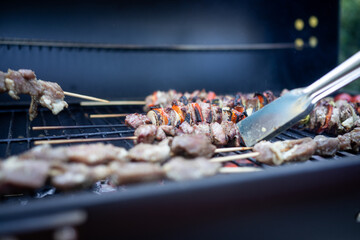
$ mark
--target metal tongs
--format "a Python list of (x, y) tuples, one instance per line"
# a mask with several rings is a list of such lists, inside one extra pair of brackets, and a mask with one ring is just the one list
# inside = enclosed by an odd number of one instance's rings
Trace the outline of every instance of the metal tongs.
[(241, 135), (246, 146), (252, 146), (262, 140), (268, 140), (279, 134), (283, 131), (291, 127), (310, 113), (318, 101), (348, 84), (360, 78), (360, 51), (359, 51), (340, 65), (309, 86), (307, 87), (292, 90), (288, 93), (272, 102), (250, 116), (241, 121), (237, 125)]

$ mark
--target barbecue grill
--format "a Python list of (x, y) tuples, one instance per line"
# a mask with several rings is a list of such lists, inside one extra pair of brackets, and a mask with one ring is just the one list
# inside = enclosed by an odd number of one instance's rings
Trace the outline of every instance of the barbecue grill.
[[(155, 90), (173, 88), (179, 91), (188, 91), (205, 88), (221, 93), (247, 92), (301, 87), (307, 85), (336, 66), (338, 39), (338, 1), (327, 1), (326, 5), (307, 0), (299, 1), (257, 1), (105, 1), (89, 1), (85, 4), (78, 1), (63, 1), (54, 9), (47, 1), (31, 2), (15, 1), (4, 3), (1, 12), (1, 28), (0, 50), (3, 59), (0, 63), (0, 70), (24, 68), (34, 69), (39, 79), (57, 82), (66, 90), (109, 99), (143, 100), (145, 96)], [(139, 238), (148, 236), (167, 239), (202, 238), (244, 238), (302, 239), (306, 238), (335, 239), (358, 239), (360, 232), (360, 191), (360, 168), (359, 155), (339, 151), (334, 158), (324, 158), (316, 155), (306, 162), (277, 167), (261, 165), (253, 159), (232, 162), (236, 167), (253, 166), (265, 170), (252, 173), (221, 175), (195, 181), (177, 183), (166, 181), (124, 186), (111, 193), (100, 191), (96, 188), (68, 193), (58, 193), (49, 185), (34, 193), (2, 197), (0, 205), (0, 236), (15, 236), (26, 239), (52, 238), (61, 239), (68, 235), (84, 239), (114, 236)], [(142, 112), (141, 106), (81, 106), (76, 99), (70, 99), (70, 107), (54, 117), (48, 109), (41, 108), (38, 116), (32, 123), (28, 119), (28, 99), (22, 96), (23, 101), (15, 102), (3, 93), (0, 114), (0, 157), (4, 158), (27, 150), (33, 146), (35, 140), (121, 137), (132, 136), (135, 131), (124, 124), (124, 118), (89, 118), (89, 114), (127, 113)], [(296, 139), (316, 135), (302, 130), (291, 129), (271, 140)], [(30, 126), (82, 126), (82, 128), (34, 131)], [(130, 148), (134, 145), (131, 140), (109, 141), (114, 145)]]

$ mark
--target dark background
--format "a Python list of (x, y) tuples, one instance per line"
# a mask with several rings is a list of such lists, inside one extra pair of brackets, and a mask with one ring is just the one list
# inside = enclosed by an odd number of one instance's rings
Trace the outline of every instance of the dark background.
[[(277, 91), (305, 86), (312, 82), (336, 66), (338, 57), (338, 1), (330, 0), (325, 5), (318, 1), (305, 0), (299, 1), (267, 1), (263, 0), (247, 1), (179, 1), (57, 1), (47, 2), (19, 1), (3, 2), (0, 11), (0, 37), (94, 43), (132, 44), (157, 46), (161, 45), (194, 44), (207, 45), (267, 43), (294, 43), (295, 39), (301, 38), (306, 46), (311, 36), (315, 36), (319, 43), (316, 48), (268, 50), (213, 52), (121, 51), (71, 48), (25, 47), (0, 45), (0, 70), (26, 68), (33, 69), (39, 79), (58, 82), (64, 90), (111, 99), (126, 98), (130, 99), (141, 98), (158, 89), (162, 90), (175, 89), (179, 91), (190, 91), (203, 88), (221, 93), (249, 92), (270, 89)], [(316, 16), (319, 20), (319, 25), (315, 28), (311, 28), (308, 23), (309, 16)], [(301, 32), (294, 28), (295, 19), (303, 19), (304, 28)], [(13, 101), (3, 94), (1, 101)]]

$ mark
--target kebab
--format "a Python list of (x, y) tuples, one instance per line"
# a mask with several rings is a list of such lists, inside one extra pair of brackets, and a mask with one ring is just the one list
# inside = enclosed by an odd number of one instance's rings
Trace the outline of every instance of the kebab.
[(292, 161), (304, 161), (309, 159), (314, 154), (326, 157), (330, 157), (335, 155), (337, 151), (346, 151), (359, 152), (360, 148), (360, 128), (358, 127), (343, 135), (340, 135), (336, 137), (326, 137), (322, 135), (318, 135), (313, 139), (309, 138), (305, 138), (293, 140), (280, 141), (272, 143), (268, 141), (262, 141), (254, 146), (253, 151), (260, 153), (256, 158), (258, 161), (269, 165), (278, 165)]
[(205, 98), (207, 99), (190, 96), (189, 98), (184, 95), (177, 99), (173, 99), (168, 105), (151, 105), (147, 115), (149, 117), (153, 124), (160, 125), (164, 125), (168, 124), (173, 125), (177, 125), (187, 120), (190, 123), (206, 122), (210, 123), (215, 121), (220, 122), (224, 119), (227, 119), (236, 122), (241, 120), (261, 108), (274, 99), (266, 96), (273, 96), (272, 92), (268, 91), (262, 94), (258, 93), (252, 94), (243, 94), (239, 93), (234, 96), (236, 97), (226, 96), (214, 99), (215, 94), (212, 91), (211, 97)]
[[(88, 187), (97, 181), (108, 178), (114, 184), (125, 184), (138, 182), (158, 180), (165, 177), (177, 181), (189, 179), (195, 179), (216, 174), (220, 170), (220, 165), (211, 162), (216, 159), (207, 160), (214, 154), (215, 148), (207, 137), (203, 135), (185, 135), (177, 136), (172, 139), (167, 139), (156, 145), (144, 143), (137, 145), (128, 151), (112, 145), (99, 143), (95, 144), (53, 148), (48, 145), (41, 145), (17, 156), (13, 156), (0, 163), (0, 191), (2, 192), (18, 190), (24, 188), (34, 189), (43, 186), (48, 178), (55, 187), (64, 190)], [(255, 158), (258, 162), (270, 165), (277, 165), (297, 161), (306, 161), (314, 154), (325, 156), (333, 156), (338, 150), (358, 152), (360, 147), (360, 128), (356, 128), (350, 132), (335, 138), (331, 138), (320, 135), (313, 139), (307, 138), (274, 142), (262, 141), (254, 146)], [(244, 157), (235, 155), (233, 159)], [(183, 156), (178, 157), (179, 153)]]
[[(156, 106), (164, 107), (171, 106), (174, 99), (175, 100), (185, 101), (192, 102), (210, 102), (217, 105), (221, 107), (233, 107), (235, 102), (242, 101), (246, 101), (246, 99), (251, 99), (253, 96), (253, 94), (245, 94), (239, 93), (234, 96), (227, 95), (221, 96), (223, 95), (216, 95), (213, 91), (206, 92), (204, 89), (200, 91), (198, 89), (191, 93), (185, 92), (184, 94), (177, 92), (174, 90), (170, 90), (166, 92), (162, 91), (156, 91), (151, 95), (147, 96), (145, 99), (145, 104), (144, 111), (147, 112), (152, 108)], [(259, 92), (254, 94), (260, 97), (265, 99), (262, 100), (264, 101), (270, 102), (276, 99), (275, 95), (271, 91), (266, 91), (261, 94)]]
[(68, 92), (63, 91), (61, 87), (57, 83), (40, 80), (37, 79), (35, 74), (32, 70), (24, 69), (20, 69), (16, 71), (9, 69), (8, 72), (4, 72), (0, 71), (0, 93), (8, 92), (9, 96), (16, 100), (20, 100), (19, 94), (26, 94), (31, 96), (31, 102), (29, 110), (29, 117), (31, 121), (37, 116), (37, 110), (39, 104), (44, 107), (48, 108), (55, 115), (62, 111), (63, 109), (68, 107), (68, 105), (64, 100), (64, 96), (66, 95), (74, 97), (103, 102), (109, 102), (106, 100), (89, 96)]
[(333, 98), (326, 98), (319, 101), (314, 109), (309, 116), (300, 122), (297, 127), (309, 130), (315, 132), (319, 134), (324, 132), (332, 135), (336, 135), (351, 131), (353, 128), (360, 126), (360, 119), (357, 111), (354, 104), (345, 100), (339, 99), (334, 100)]
[(20, 69), (17, 71), (11, 70), (9, 69), (7, 73), (0, 71), (0, 93), (7, 92), (11, 98), (18, 100), (20, 98), (18, 94), (27, 94), (31, 96), (31, 102), (29, 110), (29, 116), (32, 121), (37, 115), (37, 109), (39, 104), (51, 110), (53, 114), (57, 114), (64, 109), (68, 107), (68, 104), (64, 100), (64, 93), (60, 86), (57, 83), (38, 80), (34, 72), (30, 70), (24, 69)]
[[(97, 181), (108, 178), (115, 184), (124, 184), (158, 179), (162, 178), (166, 175), (166, 171), (162, 168), (161, 164), (170, 159), (172, 155), (181, 155), (190, 156), (194, 158), (200, 157), (200, 163), (203, 156), (209, 157), (214, 154), (215, 148), (205, 136), (195, 136), (191, 143), (198, 143), (198, 146), (203, 147), (202, 151), (198, 151), (192, 146), (184, 144), (190, 136), (185, 136), (178, 140), (178, 144), (170, 146), (168, 139), (157, 145), (145, 144), (140, 144), (136, 146), (128, 151), (123, 148), (117, 147), (110, 144), (102, 144), (78, 145), (67, 147), (59, 147), (53, 148), (49, 145), (44, 145), (38, 146), (24, 153), (17, 156), (13, 156), (3, 161), (0, 166), (0, 192), (4, 192), (18, 189), (27, 188), (33, 189), (38, 188), (44, 185), (47, 179), (50, 179), (52, 185), (60, 189), (65, 190), (88, 187)], [(203, 163), (199, 165), (198, 171), (202, 171), (200, 167), (208, 166), (217, 169), (221, 166), (209, 162), (207, 165)], [(208, 176), (208, 171), (204, 171), (204, 176)], [(174, 172), (173, 166), (170, 172)], [(182, 151), (177, 150), (181, 147)], [(187, 148), (190, 150), (183, 150)]]
[[(172, 136), (186, 134), (203, 134), (209, 137), (216, 146), (228, 145), (240, 146), (242, 142), (240, 134), (234, 122), (237, 121), (222, 121), (221, 124), (214, 122), (209, 123), (205, 122), (199, 122), (193, 125), (194, 121), (183, 121), (182, 123), (178, 122), (177, 126), (169, 125), (149, 126), (150, 120), (145, 115), (137, 114), (131, 114), (126, 117), (125, 122), (127, 124), (134, 127), (139, 127), (135, 130), (135, 134), (138, 138), (138, 142), (152, 142), (155, 140), (161, 140), (168, 136)], [(340, 133), (348, 132), (360, 125), (359, 117), (356, 113), (352, 105), (346, 101), (340, 100), (334, 102), (330, 99), (327, 98), (320, 101), (310, 115), (296, 126), (298, 128), (303, 128), (314, 131), (319, 134), (324, 132), (336, 135)], [(170, 114), (170, 119), (176, 119), (173, 114)], [(164, 114), (157, 116), (166, 116)]]
[[(351, 102), (345, 101), (337, 96), (334, 98), (325, 98), (319, 102), (309, 116), (298, 123), (297, 127), (306, 129), (318, 133), (318, 134), (324, 132), (329, 134), (336, 135), (347, 132), (360, 125), (359, 114), (359, 98), (354, 97)], [(247, 114), (252, 112), (253, 109), (257, 110), (257, 108), (250, 108), (250, 111), (241, 105), (242, 108), (228, 109), (227, 107), (219, 111), (216, 111), (216, 107), (212, 104), (201, 103), (201, 104), (192, 103), (193, 106), (188, 107), (179, 112), (178, 104), (174, 103), (172, 108), (150, 110), (148, 115), (152, 123), (158, 125), (167, 123), (173, 125), (177, 124), (185, 119), (190, 123), (207, 122), (211, 122), (216, 121), (221, 122), (221, 118), (230, 120), (236, 123), (245, 118)], [(183, 117), (187, 115), (187, 119)]]

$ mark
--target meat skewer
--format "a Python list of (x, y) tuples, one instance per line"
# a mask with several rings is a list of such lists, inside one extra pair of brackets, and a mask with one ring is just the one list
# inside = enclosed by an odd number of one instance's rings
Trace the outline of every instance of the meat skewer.
[(36, 131), (37, 130), (51, 130), (68, 129), (74, 129), (91, 128), (101, 128), (118, 127), (122, 127), (126, 125), (122, 124), (114, 124), (108, 125), (104, 124), (102, 125), (79, 125), (61, 126), (34, 126), (33, 125), (32, 130)]
[(263, 169), (258, 167), (222, 167), (221, 169), (220, 167), (219, 173), (229, 174), (230, 173), (241, 173), (256, 172), (263, 171)]
[(0, 93), (7, 92), (13, 99), (17, 100), (21, 97), (17, 96), (20, 94), (27, 94), (31, 96), (31, 102), (29, 110), (29, 117), (32, 121), (37, 115), (37, 109), (39, 104), (51, 110), (53, 114), (57, 114), (69, 105), (64, 101), (64, 93), (60, 86), (56, 83), (43, 81), (37, 79), (34, 72), (30, 70), (24, 69), (19, 69), (18, 71), (14, 71), (9, 69), (7, 73), (0, 71)]
[(90, 100), (100, 102), (107, 103), (110, 101), (103, 99), (94, 97), (81, 94), (74, 93), (70, 92), (64, 91), (64, 95), (78, 98)]
[(135, 136), (129, 136), (127, 137), (122, 137), (104, 138), (96, 138), (78, 139), (65, 139), (47, 140), (42, 140), (34, 141), (34, 145), (51, 144), (62, 144), (75, 143), (94, 142), (112, 141), (125, 140), (135, 140), (138, 138)]
[(81, 102), (80, 103), (81, 106), (105, 106), (128, 105), (144, 105), (145, 103), (145, 101), (131, 101), (125, 100), (123, 101), (110, 101), (106, 103), (102, 102), (94, 102), (90, 101), (90, 102), (85, 101)]
[[(1, 180), (0, 191), (5, 193), (24, 188), (33, 189), (42, 186), (48, 178), (55, 187), (64, 190), (86, 187), (101, 179), (109, 178), (113, 184), (127, 184), (142, 181), (159, 180), (165, 177), (177, 181), (200, 178), (213, 175), (221, 171), (222, 173), (259, 171), (253, 168), (249, 169), (235, 170), (228, 168), (221, 168), (220, 163), (213, 163), (214, 159), (210, 160), (203, 158), (212, 156), (215, 147), (209, 143), (209, 139), (205, 136), (193, 136), (185, 135), (175, 137), (171, 142), (170, 138), (156, 145), (146, 144), (140, 144), (128, 151), (124, 149), (107, 144), (75, 145), (76, 146), (52, 148), (48, 145), (41, 145), (17, 156), (13, 156), (3, 161), (0, 165)], [(259, 143), (254, 146), (254, 152), (231, 156), (234, 159), (255, 157), (258, 162), (270, 165), (278, 165), (295, 161), (304, 161), (310, 158), (314, 153), (327, 155), (334, 154), (333, 149), (359, 151), (360, 143), (360, 127), (343, 135), (339, 135), (336, 139), (319, 136), (315, 140), (307, 138), (270, 143), (265, 141)], [(182, 157), (171, 158), (171, 153), (180, 154), (186, 157), (192, 157), (192, 159), (186, 159)], [(193, 143), (188, 139), (193, 137)], [(200, 145), (203, 149), (199, 151)]]
[[(360, 98), (342, 98), (336, 96), (335, 99), (329, 97), (320, 101), (309, 116), (298, 124), (298, 126), (319, 133), (325, 132), (336, 135), (350, 131), (354, 128), (360, 126), (359, 113)], [(204, 109), (214, 106), (216, 102), (216, 96), (214, 92), (195, 91), (191, 94), (187, 93), (183, 94), (177, 92), (173, 90), (166, 92), (158, 91), (147, 97), (147, 110), (151, 113), (149, 117), (154, 125), (164, 124), (164, 122), (171, 122), (172, 125), (176, 125), (176, 121), (169, 112), (174, 109), (174, 100), (176, 105), (183, 107), (184, 103), (186, 105), (185, 116), (189, 111), (191, 116), (189, 124), (203, 122), (196, 118), (196, 114), (191, 114), (193, 102), (198, 103), (200, 111), (197, 111), (204, 115), (208, 115)], [(220, 103), (218, 101), (217, 106), (221, 107), (220, 113), (229, 113), (225, 118), (235, 122), (240, 121), (243, 117), (237, 118), (236, 114), (232, 113), (233, 109), (243, 112), (249, 115), (255, 110), (269, 102), (273, 101), (276, 98), (271, 91), (266, 91), (262, 94), (236, 94), (235, 97), (229, 96), (218, 96)], [(209, 105), (204, 107), (203, 101), (207, 102)], [(157, 108), (159, 105), (163, 107), (163, 110)], [(161, 114), (154, 114), (153, 111), (157, 111)], [(171, 118), (164, 121), (160, 118)], [(207, 116), (204, 116), (203, 119), (208, 119)], [(180, 110), (175, 112), (179, 115)], [(193, 112), (196, 112), (196, 108), (194, 108)], [(161, 119), (157, 121), (156, 117)]]
[(241, 154), (235, 155), (233, 155), (221, 157), (212, 158), (210, 161), (211, 162), (224, 162), (236, 160), (249, 158), (254, 157), (256, 157), (260, 155), (260, 153), (258, 152), (252, 152), (248, 153)]
[[(204, 123), (213, 123), (217, 122), (221, 123), (222, 120), (230, 120), (235, 123), (242, 119), (240, 115), (234, 114), (235, 110), (230, 110), (230, 114), (226, 114), (226, 111), (222, 110), (218, 114), (214, 111), (211, 110), (212, 106), (211, 104), (201, 103), (203, 105), (193, 106), (194, 105), (184, 107), (180, 111), (177, 104), (173, 105), (173, 108), (163, 109), (154, 109), (149, 112), (146, 119), (145, 115), (136, 114), (128, 115), (125, 120), (125, 123), (132, 127), (136, 128), (143, 124), (147, 124), (151, 120), (152, 123), (156, 125), (171, 125), (175, 127), (181, 127), (180, 125), (186, 121), (192, 126), (197, 126), (197, 128), (204, 126)], [(316, 107), (309, 117), (301, 121), (296, 127), (305, 128), (318, 133), (326, 132), (328, 133), (337, 134), (350, 131), (354, 128), (360, 126), (360, 119), (353, 105), (343, 100), (340, 100), (334, 103), (327, 99), (323, 99)], [(137, 118), (141, 118), (141, 120), (137, 120)], [(210, 109), (209, 111), (203, 109)], [(206, 122), (205, 119), (209, 119)]]
[(31, 121), (37, 116), (37, 109), (39, 104), (44, 107), (48, 108), (55, 115), (62, 111), (63, 109), (68, 107), (68, 105), (64, 100), (65, 95), (80, 98), (96, 101), (105, 102), (109, 101), (102, 99), (80, 94), (69, 92), (63, 91), (61, 87), (57, 83), (40, 80), (37, 79), (35, 74), (33, 71), (26, 69), (20, 69), (16, 71), (9, 69), (7, 73), (0, 71), (0, 93), (8, 92), (9, 96), (16, 100), (20, 99), (19, 94), (26, 94), (31, 96), (31, 102), (29, 110), (29, 117)]
[[(87, 145), (78, 145), (67, 147), (61, 147), (53, 148), (48, 145), (41, 145), (17, 156), (13, 156), (3, 161), (0, 166), (0, 172), (2, 177), (0, 183), (0, 192), (5, 192), (12, 188), (28, 188), (32, 189), (40, 187), (45, 184), (46, 179), (50, 178), (53, 185), (59, 189), (66, 190), (86, 187), (101, 179), (109, 178), (113, 184), (124, 184), (161, 179), (168, 174), (168, 179), (180, 180), (191, 179), (214, 175), (220, 167), (220, 165), (209, 162), (203, 158), (188, 160), (182, 158), (174, 159), (170, 159), (170, 147), (166, 141), (156, 146), (147, 144), (138, 145), (129, 151), (125, 149), (102, 143)], [(167, 167), (162, 167), (159, 163), (163, 162), (169, 158)], [(185, 162), (182, 167), (175, 163), (179, 160)], [(194, 171), (194, 173), (186, 173), (189, 171)], [(154, 154), (149, 154), (150, 149)], [(176, 171), (181, 172), (176, 175)]]
[(261, 94), (260, 93), (250, 94), (245, 94), (239, 93), (234, 96), (226, 95), (217, 95), (211, 91), (207, 92), (204, 90), (196, 90), (191, 93), (185, 92), (184, 94), (177, 92), (174, 90), (170, 90), (166, 92), (160, 91), (156, 91), (151, 95), (147, 96), (145, 100), (146, 105), (143, 109), (147, 112), (152, 108), (156, 106), (163, 107), (165, 108), (171, 106), (174, 100), (178, 101), (197, 102), (209, 102), (213, 104), (216, 104), (221, 107), (229, 107), (231, 108), (237, 105), (240, 101), (244, 106), (248, 104), (250, 105), (254, 104), (253, 101), (259, 98), (262, 104), (266, 104), (272, 101), (276, 98), (271, 91), (266, 91)]
[(90, 118), (108, 118), (121, 117), (125, 117), (130, 114), (90, 114)]

